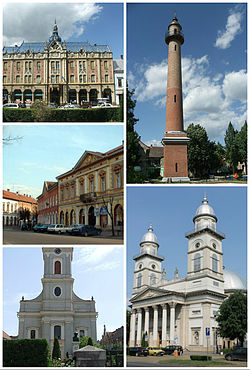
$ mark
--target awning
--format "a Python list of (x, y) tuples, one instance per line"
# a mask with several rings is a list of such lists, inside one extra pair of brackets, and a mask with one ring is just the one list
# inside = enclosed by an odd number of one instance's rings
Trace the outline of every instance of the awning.
[(41, 93), (35, 93), (35, 96), (43, 96), (43, 94)]
[(22, 93), (14, 93), (15, 96), (22, 96)]
[(24, 96), (32, 96), (32, 94), (26, 93), (24, 93)]

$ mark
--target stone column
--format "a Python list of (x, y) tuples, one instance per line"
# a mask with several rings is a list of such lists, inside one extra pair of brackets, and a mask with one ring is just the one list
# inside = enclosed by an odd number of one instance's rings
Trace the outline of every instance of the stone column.
[(173, 302), (171, 303), (170, 304), (170, 344), (173, 344), (174, 342), (175, 323), (175, 308), (176, 304), (177, 303)]
[(130, 336), (129, 345), (130, 347), (134, 347), (135, 345), (135, 319), (136, 311), (137, 310), (133, 309), (132, 310), (130, 321)]
[(145, 310), (145, 319), (144, 330), (145, 334), (147, 334), (149, 338), (149, 307), (146, 307)]
[(158, 346), (158, 306), (156, 305), (157, 306), (153, 306), (154, 311), (153, 322), (153, 346), (156, 347)]
[(167, 306), (168, 305), (164, 304), (162, 306), (162, 345), (164, 348), (167, 344)]
[(136, 345), (140, 347), (141, 346), (142, 332), (142, 309), (140, 308), (138, 309), (137, 310), (138, 315), (137, 332), (137, 341)]

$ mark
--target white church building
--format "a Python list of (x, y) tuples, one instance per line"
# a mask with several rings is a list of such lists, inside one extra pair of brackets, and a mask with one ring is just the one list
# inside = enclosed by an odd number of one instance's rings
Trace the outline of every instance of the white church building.
[(187, 276), (180, 279), (176, 268), (174, 280), (166, 280), (166, 270), (162, 268), (163, 257), (158, 255), (159, 244), (151, 224), (146, 234), (142, 238), (140, 245), (140, 253), (134, 257), (135, 262), (133, 290), (130, 301), (132, 305), (130, 328), (130, 346), (141, 346), (142, 338), (144, 333), (150, 346), (157, 347), (164, 347), (169, 344), (177, 344), (190, 351), (207, 351), (207, 343), (206, 328), (209, 328), (209, 339), (208, 343), (209, 351), (215, 351), (218, 345), (225, 346), (225, 340), (218, 337), (216, 329), (217, 325), (216, 319), (221, 303), (233, 292), (239, 290), (246, 293), (247, 288), (246, 281), (234, 272), (223, 269), (223, 253), (222, 242), (226, 235), (216, 230), (217, 218), (213, 209), (208, 203), (206, 195), (198, 208), (193, 219), (194, 229), (184, 235), (188, 239), (187, 266)]
[(41, 293), (36, 298), (29, 300), (22, 299), (20, 302), (20, 309), (18, 313), (19, 323), (18, 338), (46, 338), (52, 353), (54, 338), (58, 338), (61, 350), (61, 355), (63, 359), (66, 354), (72, 355), (75, 341), (73, 341), (74, 333), (78, 333), (78, 338), (82, 336), (90, 336), (96, 343), (96, 325), (97, 313), (95, 307), (95, 302), (93, 298), (89, 300), (83, 300), (76, 295), (73, 290), (73, 285), (74, 281), (71, 271), (71, 266), (73, 255), (73, 247), (68, 247), (58, 248), (44, 247), (42, 249), (44, 264), (44, 274), (41, 280), (43, 288)]

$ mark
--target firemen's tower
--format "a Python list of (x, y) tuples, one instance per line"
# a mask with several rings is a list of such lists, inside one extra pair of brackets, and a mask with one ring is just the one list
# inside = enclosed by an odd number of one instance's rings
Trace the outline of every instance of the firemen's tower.
[(164, 164), (163, 181), (188, 181), (187, 148), (188, 139), (186, 134), (183, 130), (183, 113), (182, 90), (181, 63), (181, 46), (184, 42), (184, 36), (181, 32), (182, 28), (175, 16), (168, 27), (168, 32), (166, 33), (165, 40), (169, 47), (168, 54), (168, 68), (167, 91), (166, 124), (166, 130), (162, 143), (164, 146)]

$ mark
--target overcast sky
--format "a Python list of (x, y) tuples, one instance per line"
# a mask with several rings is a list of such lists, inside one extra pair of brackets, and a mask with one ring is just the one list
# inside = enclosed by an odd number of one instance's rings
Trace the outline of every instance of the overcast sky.
[[(107, 331), (113, 331), (124, 324), (124, 313), (123, 262), (124, 248), (119, 246), (103, 246), (79, 247), (74, 247), (73, 253), (72, 270), (72, 276), (74, 279), (74, 292), (82, 299), (89, 299), (93, 296), (96, 302), (96, 309), (98, 313), (97, 326), (97, 338), (100, 339), (103, 332), (103, 326), (106, 325)], [(17, 313), (20, 307), (20, 302), (22, 295), (27, 299), (32, 299), (36, 297), (41, 293), (42, 289), (41, 279), (43, 275), (43, 265), (42, 248), (38, 247), (33, 248), (29, 247), (24, 248), (8, 247), (3, 249), (3, 315), (3, 330), (10, 335), (18, 335), (18, 322)], [(18, 272), (18, 278), (13, 278), (13, 271)]]
[(119, 58), (123, 51), (123, 5), (118, 3), (111, 4), (107, 3), (98, 4), (98, 3), (47, 3), (24, 2), (16, 3), (4, 3), (3, 14), (3, 45), (9, 46), (22, 43), (22, 41), (29, 42), (44, 42), (49, 39), (52, 33), (55, 20), (56, 20), (61, 38), (66, 41), (88, 41), (92, 44), (108, 44), (113, 52), (115, 58)]
[(182, 47), (182, 71), (184, 106), (184, 128), (186, 129), (190, 123), (199, 124), (205, 127), (211, 140), (223, 142), (226, 128), (231, 120), (236, 129), (240, 128), (246, 119), (247, 80), (246, 3), (173, 3), (135, 4), (127, 5), (128, 33), (127, 39), (128, 79), (130, 89), (135, 89), (135, 98), (137, 102), (135, 116), (140, 119), (136, 126), (137, 132), (141, 135), (142, 141), (148, 144), (159, 144), (164, 134), (166, 113), (167, 64), (168, 47), (165, 42), (165, 34), (172, 19), (175, 11), (184, 33), (184, 43)]

